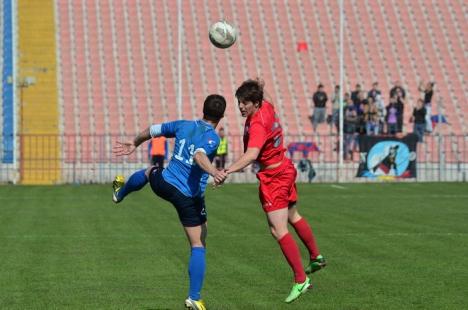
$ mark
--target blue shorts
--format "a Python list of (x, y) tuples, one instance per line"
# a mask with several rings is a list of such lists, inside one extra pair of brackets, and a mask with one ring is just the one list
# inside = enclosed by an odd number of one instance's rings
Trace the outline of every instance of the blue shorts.
[(149, 174), (149, 182), (153, 191), (156, 195), (173, 204), (177, 211), (181, 224), (186, 227), (192, 227), (204, 224), (207, 220), (204, 197), (188, 197), (183, 194), (175, 187), (164, 179), (162, 173), (164, 169), (154, 167)]

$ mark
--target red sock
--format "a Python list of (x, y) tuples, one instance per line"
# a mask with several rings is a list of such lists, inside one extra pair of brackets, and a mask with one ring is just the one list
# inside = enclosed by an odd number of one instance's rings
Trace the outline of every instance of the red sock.
[(286, 233), (278, 242), (283, 253), (289, 264), (293, 270), (294, 274), (295, 282), (298, 283), (302, 283), (305, 281), (306, 277), (302, 263), (298, 246), (293, 238), (290, 233)]
[(318, 248), (311, 228), (305, 218), (301, 218), (300, 220), (292, 224), (296, 232), (304, 244), (307, 248), (309, 252), (311, 260), (315, 259), (320, 253)]

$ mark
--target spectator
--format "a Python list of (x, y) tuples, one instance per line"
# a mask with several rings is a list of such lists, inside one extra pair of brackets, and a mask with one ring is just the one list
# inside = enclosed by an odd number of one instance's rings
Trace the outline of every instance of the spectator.
[(335, 126), (338, 131), (339, 126), (340, 98), (340, 86), (338, 85), (335, 86), (335, 91), (332, 98), (332, 122)]
[(316, 175), (316, 173), (311, 161), (306, 157), (304, 157), (304, 158), (300, 160), (297, 167), (300, 173), (307, 173), (308, 184), (309, 182), (310, 184), (315, 177)]
[(375, 102), (377, 109), (378, 113), (379, 133), (380, 134), (382, 134), (384, 131), (384, 127), (386, 114), (386, 110), (384, 100), (382, 99), (382, 95), (377, 95), (376, 98)]
[(378, 95), (381, 95), (381, 92), (378, 87), (378, 82), (374, 82), (372, 85), (372, 89), (368, 92), (368, 98), (372, 98), (375, 102)]
[(361, 91), (358, 96), (358, 100), (359, 104), (358, 109), (358, 114), (362, 114), (363, 112), (363, 104), (368, 104), (367, 99), (367, 92), (363, 91)]
[(218, 134), (220, 138), (220, 142), (216, 152), (215, 163), (215, 165), (218, 170), (226, 168), (225, 167), (225, 166), (228, 150), (228, 144), (227, 139), (225, 135), (224, 129), (225, 128), (221, 127), (218, 132)]
[(421, 82), (419, 86), (419, 90), (424, 93), (424, 105), (426, 110), (425, 125), (425, 131), (431, 133), (432, 131), (432, 123), (431, 118), (432, 110), (431, 105), (432, 107), (432, 100), (433, 94), (434, 82), (427, 82), (425, 86), (424, 83), (425, 82)]
[(357, 132), (361, 135), (365, 135), (366, 133), (366, 116), (368, 112), (368, 102), (367, 98), (365, 98), (366, 93), (362, 91), (359, 95), (358, 97), (360, 102), (361, 102), (359, 106), (355, 108), (358, 116), (357, 128)]
[(164, 168), (164, 162), (167, 157), (168, 149), (168, 143), (167, 139), (163, 136), (159, 137), (156, 137), (151, 139), (149, 144), (148, 147), (150, 155), (150, 160), (151, 164), (155, 166), (160, 168)]
[(397, 91), (401, 91), (401, 95), (402, 99), (405, 99), (406, 97), (406, 92), (404, 88), (401, 85), (400, 80), (399, 82), (398, 80), (394, 82), (394, 86), (390, 91), (390, 98), (394, 96), (399, 92)]
[(386, 114), (387, 130), (387, 134), (391, 135), (395, 135), (397, 131), (397, 118), (398, 112), (396, 104), (396, 97), (391, 97), (390, 100), (389, 104), (386, 108), (387, 112)]
[(415, 133), (418, 137), (418, 142), (423, 142), (424, 133), (426, 124), (426, 109), (424, 105), (424, 103), (422, 99), (418, 99), (417, 104), (413, 111), (412, 118), (411, 116), (410, 122), (414, 122), (413, 133)]
[(312, 120), (314, 131), (316, 131), (318, 124), (325, 122), (326, 118), (326, 102), (329, 100), (322, 84), (319, 84), (318, 87), (317, 91), (313, 94), (314, 110)]
[(359, 107), (361, 103), (360, 98), (360, 94), (362, 90), (360, 84), (356, 84), (355, 89), (351, 94), (351, 98), (355, 107)]
[(365, 119), (366, 131), (367, 135), (378, 135), (379, 133), (379, 119), (377, 107), (372, 96), (367, 99), (368, 101), (367, 108), (367, 112), (365, 115)]
[(343, 129), (344, 133), (344, 151), (343, 155), (345, 160), (349, 159), (349, 155), (352, 160), (353, 150), (355, 146), (354, 144), (356, 137), (356, 133), (358, 118), (356, 108), (351, 98), (348, 98), (346, 106), (344, 109), (344, 125)]
[(397, 89), (395, 97), (396, 97), (396, 106), (398, 114), (397, 115), (397, 132), (400, 133), (403, 131), (403, 121), (404, 111), (405, 99), (404, 97), (401, 89)]

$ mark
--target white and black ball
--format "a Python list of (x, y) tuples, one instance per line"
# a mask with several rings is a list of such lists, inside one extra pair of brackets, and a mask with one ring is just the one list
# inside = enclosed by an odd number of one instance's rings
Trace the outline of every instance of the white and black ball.
[(231, 46), (236, 42), (237, 38), (237, 31), (234, 26), (227, 22), (223, 20), (215, 23), (210, 26), (209, 33), (209, 38), (211, 42), (215, 47), (223, 49), (227, 48)]

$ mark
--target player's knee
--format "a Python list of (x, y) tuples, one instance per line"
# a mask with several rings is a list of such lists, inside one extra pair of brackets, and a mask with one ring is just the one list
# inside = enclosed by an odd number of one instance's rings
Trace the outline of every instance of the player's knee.
[(295, 223), (301, 219), (302, 218), (299, 213), (295, 212), (297, 213), (290, 214), (288, 217), (288, 222), (292, 224)]
[(205, 247), (206, 245), (203, 239), (203, 241), (201, 240), (197, 240), (199, 241), (192, 241), (190, 242), (191, 247)]
[(272, 235), (276, 240), (280, 240), (284, 235), (288, 233), (288, 231), (287, 227), (277, 227), (271, 226), (270, 229), (270, 231)]
[(155, 167), (156, 166), (151, 166), (147, 168), (145, 172), (146, 177), (149, 179), (149, 176), (151, 172)]

